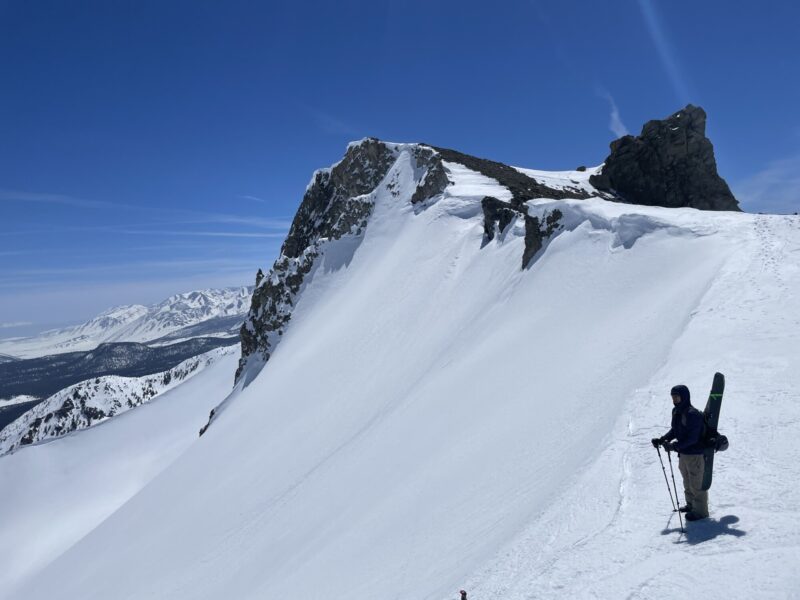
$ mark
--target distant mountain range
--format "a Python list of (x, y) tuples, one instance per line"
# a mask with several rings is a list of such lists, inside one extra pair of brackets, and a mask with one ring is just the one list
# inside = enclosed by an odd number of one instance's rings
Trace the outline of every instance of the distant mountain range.
[(0, 340), (0, 364), (19, 358), (35, 358), (49, 355), (80, 351), (90, 351), (102, 344), (111, 342), (168, 343), (196, 337), (228, 337), (236, 335), (250, 304), (252, 288), (242, 286), (233, 288), (209, 289), (177, 294), (159, 303), (150, 306), (134, 305), (115, 307), (80, 325), (48, 331), (37, 336)]
[(0, 430), (45, 399), (66, 387), (104, 376), (143, 377), (175, 368), (181, 362), (221, 347), (229, 347), (238, 343), (241, 324), (249, 307), (252, 288), (243, 286), (234, 288), (208, 289), (178, 294), (151, 306), (135, 305), (115, 307), (80, 325), (45, 332), (37, 336), (0, 340)]

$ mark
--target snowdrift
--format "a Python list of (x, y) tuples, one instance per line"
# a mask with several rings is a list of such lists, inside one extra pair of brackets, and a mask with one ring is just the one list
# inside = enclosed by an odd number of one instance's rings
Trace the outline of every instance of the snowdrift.
[[(525, 231), (515, 219), (486, 244), (480, 200), (509, 196), (495, 181), (453, 163), (446, 164), (451, 185), (421, 206), (408, 201), (419, 177), (408, 148), (398, 145), (396, 161), (371, 197), (375, 207), (365, 232), (325, 244), (293, 311), (291, 324), (263, 371), (246, 387), (239, 386), (206, 433), (97, 527), (56, 557), (40, 558), (14, 590), (16, 598), (304, 599), (450, 599), (464, 586), (472, 598), (505, 600), (538, 597), (662, 597), (676, 593), (785, 596), (797, 589), (800, 528), (796, 525), (798, 452), (793, 442), (800, 426), (800, 320), (796, 313), (800, 235), (798, 219), (630, 206), (600, 200), (534, 200), (527, 204), (531, 214), (558, 207), (566, 223), (525, 269), (519, 269)], [(701, 405), (716, 369), (729, 380), (719, 428), (731, 438), (731, 449), (719, 458), (710, 500), (713, 519), (679, 535), (650, 438), (668, 429), (671, 385), (686, 382)], [(590, 173), (551, 174), (585, 186)], [(80, 447), (86, 434), (62, 441)], [(1, 461), (24, 459), (26, 449)], [(2, 482), (19, 481), (12, 472)]]

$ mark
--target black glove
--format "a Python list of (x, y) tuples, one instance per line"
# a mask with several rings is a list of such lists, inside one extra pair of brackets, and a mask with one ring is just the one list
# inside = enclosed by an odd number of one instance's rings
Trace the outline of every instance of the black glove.
[(668, 452), (672, 451), (678, 453), (677, 442), (664, 442), (664, 447)]
[(651, 441), (652, 444), (654, 448), (658, 448), (663, 442), (664, 441), (660, 438), (653, 438)]

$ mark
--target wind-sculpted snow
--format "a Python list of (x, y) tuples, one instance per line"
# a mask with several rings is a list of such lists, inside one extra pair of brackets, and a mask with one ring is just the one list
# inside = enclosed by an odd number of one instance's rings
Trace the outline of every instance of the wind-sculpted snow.
[(563, 201), (559, 202), (540, 201), (529, 204), (527, 211), (528, 215), (537, 217), (543, 220), (557, 210), (559, 215), (558, 221), (560, 229), (553, 232), (555, 236), (561, 231), (572, 231), (580, 227), (589, 227), (596, 230), (604, 230), (614, 234), (612, 248), (620, 246), (629, 250), (641, 237), (659, 232), (675, 236), (694, 236), (709, 235), (718, 230), (712, 225), (688, 221), (683, 223), (667, 211), (660, 213), (656, 210), (649, 214), (634, 213), (629, 206), (619, 204), (619, 208), (605, 206), (603, 211), (596, 209), (606, 203), (599, 201), (588, 200), (580, 202)]
[(186, 360), (166, 371), (142, 377), (103, 376), (72, 385), (54, 394), (19, 417), (0, 432), (0, 456), (22, 446), (54, 439), (95, 425), (147, 402), (182, 383), (225, 356), (235, 352), (233, 347), (216, 349)]

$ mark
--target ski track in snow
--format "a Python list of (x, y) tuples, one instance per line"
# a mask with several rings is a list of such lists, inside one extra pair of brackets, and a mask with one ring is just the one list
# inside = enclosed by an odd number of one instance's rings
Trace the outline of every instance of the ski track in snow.
[[(448, 162), (453, 184), (442, 196), (414, 208), (407, 202), (414, 190), (414, 165), (408, 148), (398, 144), (398, 159), (375, 194), (375, 209), (363, 239), (332, 242), (297, 303), (289, 329), (259, 377), (233, 396), (207, 433), (112, 514), (47, 565), (28, 566), (19, 598), (200, 598), (452, 600), (463, 586), (472, 600), (517, 600), (537, 598), (661, 598), (670, 596), (791, 597), (800, 586), (795, 564), (800, 553), (797, 433), (800, 425), (799, 219), (631, 206), (598, 201), (530, 202), (532, 212), (560, 206), (569, 222), (525, 272), (519, 269), (524, 233), (518, 220), (484, 247), (480, 198), (510, 196), (495, 181)], [(702, 409), (715, 370), (727, 375), (719, 429), (730, 438), (731, 449), (717, 456), (710, 502), (713, 519), (678, 532), (656, 453), (648, 441), (669, 429), (671, 385), (685, 383)], [(585, 185), (588, 174), (569, 172), (569, 185)], [(36, 450), (90, 439), (74, 436)], [(81, 435), (97, 437), (113, 423)], [(125, 416), (145, 419), (147, 407)]]

